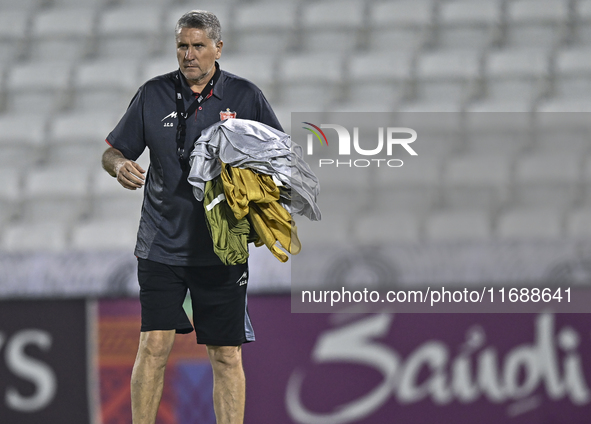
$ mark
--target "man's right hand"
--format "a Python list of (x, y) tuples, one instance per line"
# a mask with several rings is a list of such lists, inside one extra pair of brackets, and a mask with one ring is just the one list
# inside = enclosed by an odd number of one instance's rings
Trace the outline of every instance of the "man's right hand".
[(116, 176), (117, 180), (123, 187), (131, 190), (135, 190), (142, 187), (145, 182), (145, 178), (143, 174), (145, 174), (145, 170), (137, 163), (133, 161), (129, 160), (125, 160), (118, 163), (115, 167)]
[(102, 159), (103, 168), (120, 183), (123, 187), (131, 190), (135, 190), (142, 187), (145, 182), (145, 171), (140, 165), (133, 161), (124, 157), (124, 155), (118, 150), (110, 146), (103, 154)]

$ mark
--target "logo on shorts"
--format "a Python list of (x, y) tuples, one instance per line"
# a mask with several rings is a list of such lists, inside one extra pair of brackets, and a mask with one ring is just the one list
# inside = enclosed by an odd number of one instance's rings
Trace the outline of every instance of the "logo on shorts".
[(223, 120), (232, 118), (236, 118), (237, 114), (236, 112), (232, 112), (228, 107), (226, 110), (227, 111), (220, 111), (220, 119)]
[(248, 271), (244, 271), (240, 278), (238, 279), (237, 284), (240, 286), (247, 284), (248, 278)]

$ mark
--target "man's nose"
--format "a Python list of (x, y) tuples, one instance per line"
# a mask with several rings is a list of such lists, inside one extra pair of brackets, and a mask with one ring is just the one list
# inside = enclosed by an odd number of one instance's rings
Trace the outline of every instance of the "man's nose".
[(185, 55), (185, 60), (190, 60), (194, 59), (195, 55), (194, 54), (194, 50), (190, 47), (189, 47), (186, 52)]

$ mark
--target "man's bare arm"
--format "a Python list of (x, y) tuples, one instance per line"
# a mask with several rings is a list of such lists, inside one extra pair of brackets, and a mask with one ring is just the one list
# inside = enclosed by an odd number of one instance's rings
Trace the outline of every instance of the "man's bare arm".
[(115, 177), (120, 184), (127, 189), (134, 190), (143, 186), (145, 181), (144, 175), (145, 171), (140, 165), (135, 162), (124, 157), (124, 155), (119, 150), (109, 146), (102, 156), (102, 166), (111, 176)]

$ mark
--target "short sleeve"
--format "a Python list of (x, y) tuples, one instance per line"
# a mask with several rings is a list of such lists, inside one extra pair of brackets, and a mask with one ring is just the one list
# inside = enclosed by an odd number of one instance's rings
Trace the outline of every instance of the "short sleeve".
[(144, 134), (144, 115), (143, 110), (145, 94), (145, 85), (138, 90), (138, 91), (132, 100), (127, 110), (112, 132), (108, 136), (106, 140), (112, 147), (120, 151), (127, 159), (136, 160), (142, 153), (146, 146)]
[(257, 97), (257, 121), (263, 123), (283, 132), (283, 129), (271, 106), (261, 91), (259, 91)]

